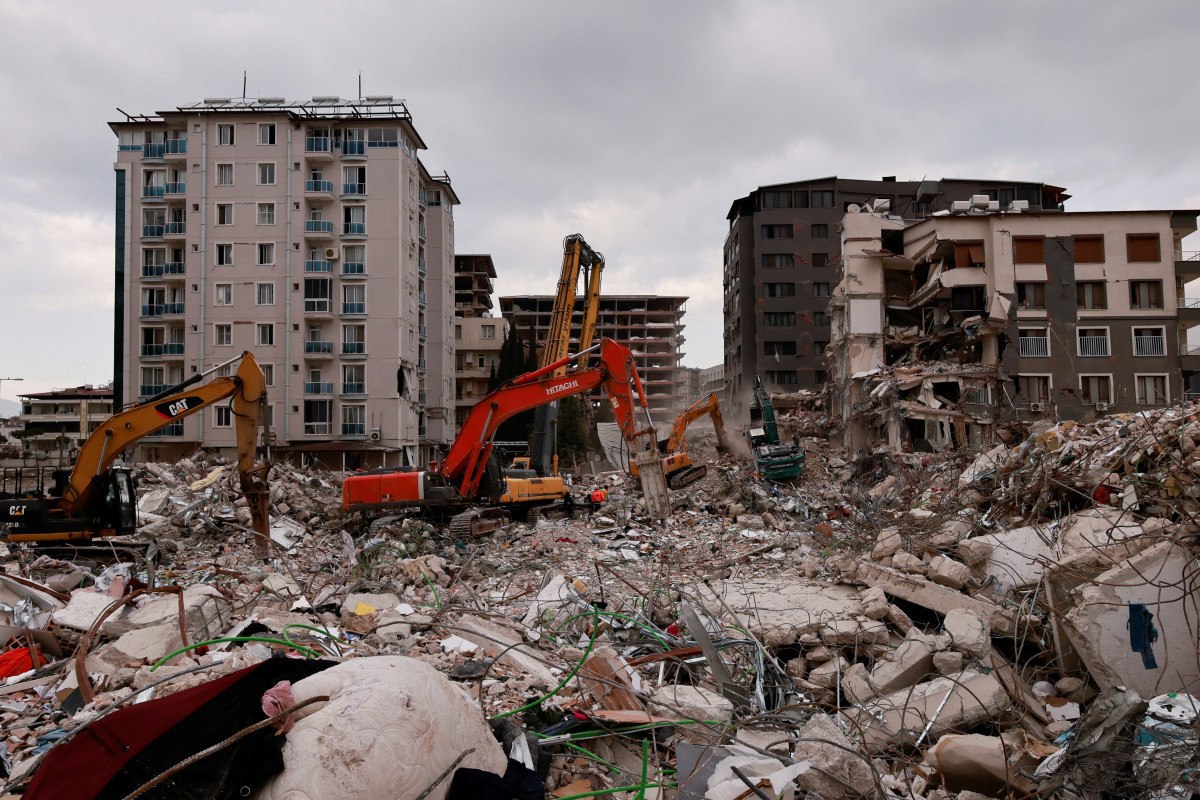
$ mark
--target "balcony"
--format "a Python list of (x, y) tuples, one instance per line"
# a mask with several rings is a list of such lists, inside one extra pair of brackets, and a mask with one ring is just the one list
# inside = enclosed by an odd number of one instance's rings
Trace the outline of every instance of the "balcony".
[(1048, 337), (1027, 337), (1023, 336), (1019, 338), (1019, 353), (1020, 357), (1048, 357), (1049, 353), (1048, 341)]
[(168, 196), (180, 196), (186, 194), (186, 182), (182, 181), (177, 182), (170, 182), (165, 185), (165, 194)]
[(188, 141), (185, 136), (180, 138), (167, 140), (164, 144), (163, 158), (174, 160), (182, 158), (186, 156), (188, 152)]
[(164, 307), (163, 304), (143, 304), (141, 307), (140, 317), (157, 317), (162, 316)]
[(162, 275), (169, 279), (182, 277), (186, 275), (186, 267), (184, 262), (168, 262), (162, 265)]
[(418, 438), (423, 439), (427, 437), (427, 427), (423, 424), (418, 425)]
[(419, 341), (423, 342), (427, 340), (427, 333), (425, 324), (419, 324), (418, 329)]
[(365, 222), (346, 222), (343, 226), (343, 237), (362, 237), (366, 236), (366, 226)]
[(333, 155), (332, 145), (330, 137), (326, 136), (307, 136), (305, 139), (305, 154), (307, 158), (324, 159), (331, 159)]
[(1134, 342), (1135, 348), (1134, 352), (1135, 356), (1165, 356), (1165, 337), (1153, 335), (1151, 336), (1134, 336)]
[(164, 233), (165, 225), (163, 224), (148, 224), (142, 226), (142, 238), (162, 238)]
[(164, 227), (163, 234), (163, 238), (181, 238), (186, 236), (187, 229), (186, 222), (180, 221), (167, 223)]
[(164, 198), (166, 191), (166, 187), (164, 183), (157, 185), (143, 185), (142, 196), (143, 200), (160, 200)]
[(341, 315), (366, 315), (365, 302), (343, 302), (341, 308)]
[(332, 262), (325, 260), (306, 260), (304, 263), (304, 271), (307, 273), (332, 273)]
[(418, 235), (419, 239), (422, 243), (426, 242), (427, 236), (426, 227), (424, 223), (419, 223), (418, 228)]
[(306, 238), (319, 239), (329, 239), (333, 237), (334, 231), (334, 226), (332, 220), (318, 220), (310, 219), (305, 221), (305, 227), (304, 232)]
[(170, 423), (148, 435), (150, 437), (182, 437), (184, 434), (183, 420), (177, 420)]
[(333, 382), (306, 382), (304, 385), (304, 393), (307, 395), (329, 395), (333, 394)]
[(1105, 357), (1110, 355), (1109, 341), (1107, 336), (1078, 336), (1079, 357)]
[(418, 304), (420, 308), (425, 308), (427, 303), (426, 298), (426, 293), (423, 291), (418, 291)]
[(333, 342), (320, 340), (309, 340), (304, 342), (304, 351), (306, 355), (315, 356), (327, 355), (332, 356), (333, 350)]
[(143, 148), (142, 160), (162, 160), (166, 153), (166, 142), (159, 143), (146, 143)]
[(330, 435), (330, 423), (326, 422), (304, 422), (304, 435)]
[(341, 428), (342, 435), (349, 436), (358, 436), (365, 435), (365, 423), (342, 423)]
[(1189, 321), (1194, 321), (1200, 319), (1200, 298), (1190, 297), (1179, 297), (1177, 301), (1178, 309), (1180, 317)]
[(305, 194), (323, 194), (332, 197), (333, 191), (333, 182), (326, 180), (309, 180), (305, 182)]
[(365, 356), (365, 342), (343, 342), (342, 347), (342, 356)]
[(147, 397), (156, 395), (160, 393), (165, 389), (168, 388), (166, 384), (143, 384), (139, 386), (139, 397)]
[(343, 158), (366, 158), (366, 142), (362, 140), (344, 140), (341, 145)]
[(423, 277), (427, 275), (427, 267), (425, 258), (421, 257), (418, 261), (418, 274)]
[(342, 196), (366, 196), (366, 184), (357, 182), (349, 182), (343, 183), (342, 192)]
[(331, 314), (331, 301), (326, 298), (306, 298), (304, 304), (304, 310), (305, 314)]
[(365, 262), (343, 262), (341, 272), (342, 276), (351, 278), (360, 277), (366, 277)]
[(354, 383), (342, 383), (342, 395), (365, 395), (365, 383), (361, 382), (356, 382)]
[(423, 371), (427, 369), (426, 359), (422, 357), (418, 359), (418, 370)]
[(185, 313), (185, 304), (181, 302), (177, 303), (168, 303), (161, 306), (163, 315), (181, 315)]

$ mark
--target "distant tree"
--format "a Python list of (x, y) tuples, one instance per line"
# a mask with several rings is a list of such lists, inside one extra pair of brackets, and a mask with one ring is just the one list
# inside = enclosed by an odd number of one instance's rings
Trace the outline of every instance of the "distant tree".
[[(496, 374), (496, 385), (498, 386), (528, 371), (527, 365), (526, 344), (522, 341), (519, 330), (510, 325), (502, 345), (500, 361)], [(502, 423), (497, 432), (497, 438), (503, 441), (513, 441), (528, 442), (533, 422), (533, 411), (516, 415)]]

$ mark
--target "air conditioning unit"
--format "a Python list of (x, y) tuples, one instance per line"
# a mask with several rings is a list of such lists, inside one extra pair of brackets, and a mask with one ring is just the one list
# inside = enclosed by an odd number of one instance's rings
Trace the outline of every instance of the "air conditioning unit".
[(970, 202), (972, 207), (981, 210), (987, 209), (990, 199), (988, 195), (984, 194), (980, 194), (978, 195), (972, 195)]
[(381, 428), (372, 428), (369, 433), (369, 437), (371, 441), (381, 441)]
[(971, 207), (971, 202), (966, 200), (957, 200), (951, 202), (951, 211), (955, 213), (968, 212)]
[(1031, 402), (1029, 405), (1030, 410), (1033, 412), (1042, 412), (1046, 409), (1044, 403), (1040, 402)]
[(987, 209), (990, 212), (999, 212), (1000, 208), (1000, 202), (994, 200), (988, 202)]
[(1008, 209), (1013, 212), (1019, 212), (1029, 210), (1029, 200), (1013, 200)]
[(337, 248), (327, 248), (325, 251), (325, 256), (326, 260), (334, 261), (339, 259), (340, 254)]
[(891, 203), (890, 199), (875, 199), (871, 205), (873, 212), (878, 214), (890, 212), (891, 207)]
[(1097, 413), (1106, 413), (1109, 408), (1109, 404), (1106, 402), (1097, 402), (1095, 406)]

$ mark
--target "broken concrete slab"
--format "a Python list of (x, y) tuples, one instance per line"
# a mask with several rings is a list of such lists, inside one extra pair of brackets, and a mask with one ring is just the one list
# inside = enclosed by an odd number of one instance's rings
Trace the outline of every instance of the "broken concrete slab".
[(724, 601), (737, 616), (737, 621), (769, 648), (794, 643), (807, 635), (819, 635), (828, 630), (836, 638), (853, 637), (856, 633), (872, 638), (878, 635), (878, 624), (862, 617), (863, 609), (856, 590), (851, 587), (797, 577), (793, 578), (765, 578), (749, 581), (721, 581), (696, 587), (697, 592), (707, 608), (718, 609)]
[(928, 577), (933, 582), (956, 589), (962, 589), (971, 579), (971, 573), (968, 567), (960, 562), (943, 555), (936, 556), (930, 561)]
[(649, 697), (650, 712), (678, 719), (705, 720), (724, 725), (732, 721), (734, 710), (733, 703), (721, 695), (698, 686), (678, 685), (667, 685)]
[[(182, 595), (186, 628), (190, 637), (196, 641), (219, 637), (230, 625), (230, 605), (221, 592), (211, 586), (199, 584), (185, 588)], [(179, 602), (175, 594), (155, 595), (118, 622), (114, 622), (113, 629), (124, 631), (170, 622), (178, 625)]]
[(1010, 611), (995, 604), (931, 582), (922, 578), (864, 561), (859, 567), (858, 579), (868, 586), (879, 586), (890, 596), (914, 603), (944, 615), (955, 609), (962, 608), (974, 610), (986, 616), (994, 634), (1011, 636), (1015, 629), (1015, 615)]
[(984, 658), (991, 649), (990, 630), (986, 616), (970, 609), (956, 608), (947, 613), (943, 621), (944, 629), (951, 639), (954, 649), (973, 658)]
[(140, 665), (156, 661), (183, 646), (178, 623), (163, 623), (134, 629), (122, 635), (114, 642), (97, 651), (97, 655), (107, 662), (117, 666)]
[(979, 568), (986, 575), (995, 580), (1002, 592), (1034, 586), (1041, 580), (1046, 564), (1053, 559), (1049, 533), (1033, 526), (1023, 526), (999, 533), (984, 535), (971, 540), (978, 547), (991, 547)]
[(933, 656), (935, 648), (929, 639), (914, 632), (915, 635), (911, 635), (883, 660), (877, 662), (870, 675), (870, 680), (876, 694), (888, 694), (901, 688), (915, 684), (933, 671)]
[(515, 647), (525, 639), (520, 632), (508, 627), (472, 616), (463, 615), (455, 623), (455, 633), (478, 646), (490, 657), (499, 657), (500, 663), (509, 665), (529, 676), (533, 683), (551, 686), (557, 684), (557, 679), (540, 657), (536, 656), (537, 651), (533, 646)]
[(875, 794), (877, 786), (874, 771), (870, 762), (857, 746), (838, 726), (833, 718), (825, 714), (816, 713), (798, 730), (798, 740), (792, 756), (800, 763), (807, 762), (811, 767), (798, 775), (796, 781), (800, 788), (823, 798), (837, 799)]

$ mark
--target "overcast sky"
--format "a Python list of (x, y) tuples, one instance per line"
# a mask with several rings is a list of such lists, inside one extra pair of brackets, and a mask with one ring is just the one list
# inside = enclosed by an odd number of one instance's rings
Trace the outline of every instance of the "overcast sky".
[(721, 249), (730, 203), (760, 185), (826, 175), (865, 178), (1005, 177), (1067, 186), (1072, 210), (1200, 207), (1199, 106), (1194, 89), (1200, 65), (1200, 6), (1192, 0), (1168, 2), (722, 2), (358, 2), (50, 3), (0, 0), (0, 83), (6, 116), (0, 128), (0, 215), (2, 291), (0, 369), (3, 395), (111, 380), (114, 138), (106, 125), (118, 112), (151, 113), (211, 96), (240, 96), (245, 68), (249, 95), (306, 99), (316, 95), (356, 96), (359, 70), (364, 93), (404, 97), (429, 150), (421, 155), (432, 173), (448, 171), (463, 202), (456, 212), (457, 251), (494, 254), (499, 294), (553, 292), (564, 235), (578, 231), (607, 256), (606, 291), (689, 295), (685, 365), (705, 367), (721, 362)]

